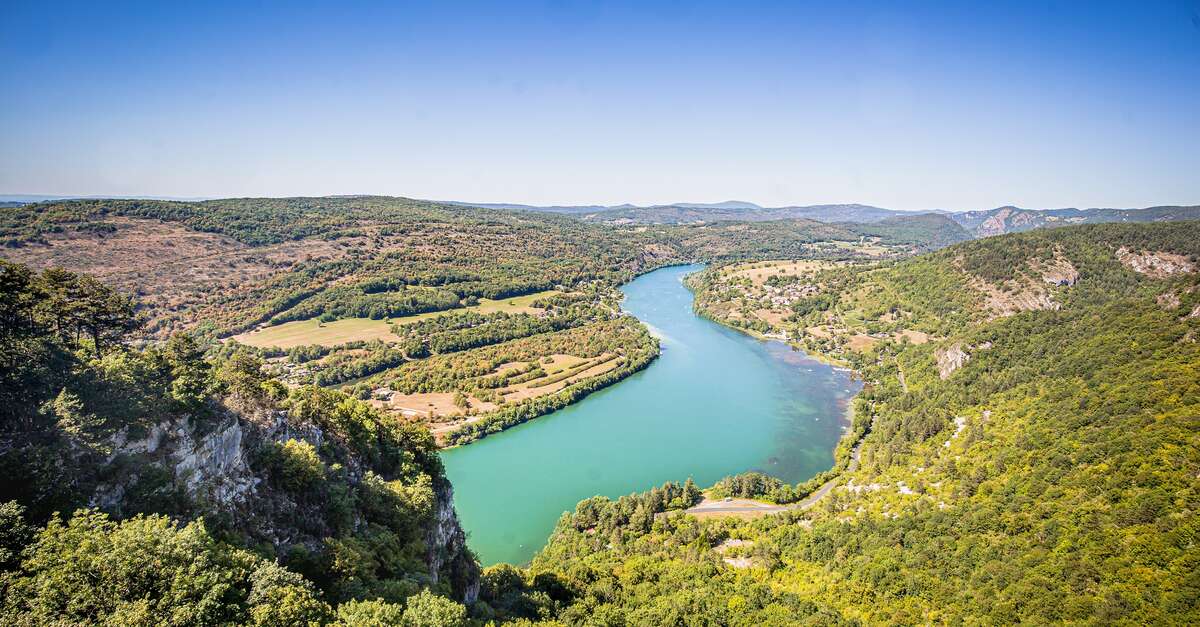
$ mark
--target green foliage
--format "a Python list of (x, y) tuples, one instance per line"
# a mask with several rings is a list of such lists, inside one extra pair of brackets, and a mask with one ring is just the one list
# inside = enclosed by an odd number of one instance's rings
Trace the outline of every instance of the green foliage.
[(202, 406), (212, 393), (212, 385), (211, 366), (204, 360), (204, 351), (192, 336), (180, 333), (172, 336), (166, 344), (163, 350), (164, 357), (171, 370), (171, 396), (186, 408), (196, 408)]
[(431, 594), (428, 590), (424, 590), (419, 594), (409, 597), (402, 616), (403, 624), (408, 627), (463, 627), (467, 624), (466, 617), (466, 610), (462, 605), (445, 598)]
[(355, 600), (339, 605), (337, 612), (338, 624), (347, 627), (375, 627), (383, 625), (403, 625), (404, 606), (376, 600), (359, 601)]
[(280, 443), (272, 443), (265, 462), (273, 478), (282, 488), (295, 492), (302, 492), (324, 478), (325, 468), (315, 448), (309, 443), (302, 440), (290, 439)]
[[(812, 508), (749, 519), (698, 520), (676, 515), (656, 518), (647, 530), (643, 517), (606, 515), (613, 505), (591, 498), (560, 522), (547, 547), (535, 558), (529, 574), (554, 576), (570, 593), (552, 615), (568, 624), (607, 619), (669, 623), (687, 615), (734, 623), (733, 609), (747, 622), (772, 622), (776, 607), (789, 607), (791, 622), (890, 624), (982, 622), (986, 623), (1189, 624), (1199, 620), (1196, 469), (1200, 467), (1200, 322), (1200, 274), (1155, 277), (1135, 272), (1117, 258), (1118, 249), (1165, 252), (1193, 258), (1199, 252), (1196, 223), (1113, 225), (1038, 231), (957, 245), (927, 256), (868, 268), (840, 268), (821, 275), (836, 315), (884, 326), (901, 311), (895, 324), (939, 333), (928, 345), (885, 339), (853, 359), (867, 384), (857, 400), (851, 431), (838, 447), (836, 469), (794, 489), (800, 496), (830, 478), (841, 482)], [(1024, 281), (1050, 262), (1071, 264), (1080, 274), (1076, 284), (1046, 287), (1061, 306), (999, 315), (977, 297), (978, 282)], [(720, 481), (714, 493), (763, 497), (788, 487), (757, 474)], [(939, 371), (938, 354), (956, 345), (970, 357), (956, 369)], [(770, 589), (752, 590), (761, 581), (770, 581)]]
[(35, 529), (28, 525), (24, 517), (25, 508), (15, 501), (0, 502), (0, 572), (7, 571), (18, 565), (21, 553), (32, 540), (34, 535)]
[[(73, 326), (57, 327), (57, 318), (38, 310), (43, 278), (18, 265), (0, 264), (0, 288), (10, 291), (0, 310), (0, 354), (15, 370), (5, 371), (13, 404), (0, 408), (0, 469), (9, 480), (0, 485), (6, 504), (0, 508), (0, 567), (18, 570), (3, 579), (5, 604), (0, 622), (150, 624), (326, 624), (334, 614), (323, 595), (336, 602), (375, 597), (399, 603), (440, 577), (439, 593), (462, 594), (476, 570), (472, 556), (466, 551), (442, 555), (433, 574), (425, 541), (447, 488), (433, 440), (426, 428), (385, 419), (374, 409), (339, 392), (317, 388), (288, 389), (264, 375), (262, 359), (242, 347), (219, 353), (215, 363), (208, 361), (193, 337), (180, 335), (140, 350), (115, 342), (100, 342), (100, 357), (87, 342), (75, 343)], [(208, 483), (227, 479), (198, 476), (203, 465), (216, 463), (235, 480), (260, 479), (248, 501), (221, 502)], [(107, 512), (83, 511), (64, 524), (52, 512), (73, 510), (90, 502), (103, 502)], [(281, 556), (292, 570), (235, 549), (234, 545), (253, 546), (263, 554)], [(47, 528), (33, 541), (24, 519)], [(181, 471), (178, 455), (187, 455), (193, 465)], [(200, 517), (207, 519), (221, 541), (210, 535)]]
[(246, 601), (251, 607), (251, 624), (267, 627), (285, 627), (293, 625), (318, 625), (328, 623), (332, 609), (315, 594), (312, 583), (298, 574), (290, 571), (273, 562), (263, 561), (251, 573), (249, 578), (250, 592)]
[(247, 601), (253, 569), (263, 561), (245, 552), (232, 550), (212, 539), (201, 522), (180, 526), (163, 516), (137, 517), (118, 524), (99, 512), (81, 510), (66, 523), (54, 518), (39, 535), (19, 570), (4, 582), (3, 620), (6, 624), (49, 623), (98, 624), (201, 624), (246, 622), (257, 606)]
[(781, 481), (771, 476), (756, 472), (751, 472), (723, 478), (711, 487), (711, 494), (715, 499), (730, 497), (766, 500), (777, 503), (790, 503), (798, 500), (792, 489)]

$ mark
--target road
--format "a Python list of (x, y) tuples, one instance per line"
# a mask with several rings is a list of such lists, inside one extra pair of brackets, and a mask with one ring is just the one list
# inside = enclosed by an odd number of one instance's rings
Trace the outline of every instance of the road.
[[(696, 515), (719, 514), (772, 514), (792, 510), (804, 510), (812, 507), (829, 494), (840, 482), (843, 477), (839, 476), (832, 479), (823, 484), (815, 491), (803, 500), (790, 505), (775, 505), (747, 499), (733, 499), (726, 501), (719, 501), (706, 499), (699, 504), (684, 511)], [(861, 453), (861, 441), (853, 450), (851, 461), (847, 468), (846, 473), (853, 472), (858, 469)]]

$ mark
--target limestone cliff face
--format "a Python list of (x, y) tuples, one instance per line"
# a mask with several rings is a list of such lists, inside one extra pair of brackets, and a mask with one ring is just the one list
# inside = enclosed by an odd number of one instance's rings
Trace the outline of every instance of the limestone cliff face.
[[(283, 555), (290, 546), (302, 545), (314, 550), (332, 531), (312, 522), (321, 518), (313, 510), (319, 507), (273, 487), (257, 461), (267, 444), (301, 439), (320, 450), (327, 437), (317, 426), (292, 424), (284, 412), (267, 412), (251, 417), (229, 410), (219, 418), (198, 423), (184, 414), (135, 433), (123, 428), (106, 443), (108, 454), (98, 475), (107, 478), (92, 487), (88, 504), (124, 517), (147, 509), (143, 503), (132, 503), (136, 492), (143, 500), (148, 490), (170, 499), (179, 508), (151, 509), (183, 518), (215, 516), (256, 542), (268, 542)], [(475, 601), (479, 586), (479, 569), (454, 510), (452, 485), (442, 477), (434, 478), (435, 500), (432, 514), (422, 533), (430, 582), (447, 581), (464, 602)], [(346, 463), (345, 473), (354, 482), (361, 481), (367, 469), (361, 462)], [(355, 519), (355, 527), (366, 523)], [(152, 478), (153, 488), (146, 487)]]
[(441, 480), (435, 489), (436, 501), (433, 523), (426, 534), (427, 563), (436, 583), (439, 577), (446, 576), (456, 591), (461, 591), (465, 603), (471, 603), (477, 599), (479, 590), (479, 570), (474, 558), (469, 552), (466, 545), (466, 535), (459, 523), (453, 504), (453, 490), (449, 481)]
[(127, 490), (140, 484), (149, 474), (166, 472), (174, 479), (171, 484), (160, 486), (159, 490), (176, 489), (193, 501), (220, 511), (235, 510), (247, 505), (261, 481), (252, 471), (245, 441), (246, 437), (242, 422), (235, 414), (226, 416), (208, 429), (199, 429), (186, 414), (154, 425), (141, 438), (132, 438), (129, 428), (122, 429), (111, 438), (105, 467), (120, 466), (129, 470), (112, 474), (112, 478), (96, 485), (88, 505), (122, 514)]

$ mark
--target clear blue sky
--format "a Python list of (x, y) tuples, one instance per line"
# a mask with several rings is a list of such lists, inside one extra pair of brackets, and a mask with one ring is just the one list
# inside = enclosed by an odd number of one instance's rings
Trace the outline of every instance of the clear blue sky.
[(374, 193), (430, 198), (543, 204), (747, 200), (767, 205), (860, 202), (905, 209), (976, 209), (1008, 204), (1036, 207), (1200, 204), (1200, 3), (1196, 0), (1161, 2), (1083, 2), (623, 3), (323, 3), (24, 2), (0, 1), (0, 137), (0, 193), (203, 196), (300, 195)]

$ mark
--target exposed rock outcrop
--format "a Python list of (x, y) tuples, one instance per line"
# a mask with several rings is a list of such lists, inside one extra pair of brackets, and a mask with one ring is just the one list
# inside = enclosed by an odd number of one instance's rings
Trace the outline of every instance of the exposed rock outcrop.
[(1127, 247), (1122, 246), (1116, 252), (1117, 259), (1134, 271), (1155, 278), (1162, 278), (1173, 275), (1191, 273), (1196, 272), (1196, 265), (1185, 256), (1161, 251), (1155, 252), (1134, 252)]
[(201, 503), (218, 511), (233, 511), (248, 504), (261, 480), (253, 474), (245, 444), (245, 433), (242, 422), (236, 415), (228, 415), (211, 428), (203, 431), (186, 414), (151, 426), (141, 438), (129, 440), (130, 432), (126, 427), (110, 438), (106, 466), (120, 459), (135, 461), (130, 472), (116, 473), (115, 477), (95, 486), (88, 505), (120, 513), (127, 490), (155, 471), (165, 471), (174, 478), (175, 487), (192, 501)]
[(434, 520), (426, 535), (427, 563), (435, 584), (442, 575), (448, 577), (453, 588), (461, 592), (464, 603), (471, 603), (477, 599), (479, 591), (479, 573), (478, 566), (467, 551), (466, 535), (459, 523), (453, 504), (453, 491), (450, 482), (442, 480), (435, 489), (436, 497)]
[(948, 378), (952, 373), (960, 368), (969, 361), (970, 355), (964, 351), (961, 343), (955, 343), (948, 347), (935, 351), (935, 356), (937, 363), (940, 378), (944, 380)]
[(1178, 308), (1182, 304), (1179, 295), (1173, 292), (1167, 292), (1157, 296), (1156, 301), (1159, 306), (1164, 309), (1169, 310)]
[[(270, 543), (282, 554), (295, 545), (316, 551), (333, 531), (322, 523), (321, 504), (307, 501), (270, 483), (259, 460), (270, 445), (296, 439), (311, 444), (316, 451), (333, 444), (316, 424), (296, 424), (282, 411), (244, 412), (224, 407), (219, 416), (196, 420), (184, 414), (154, 425), (135, 435), (126, 427), (106, 442), (105, 481), (93, 485), (88, 503), (122, 517), (137, 512), (137, 506), (131, 506), (131, 495), (145, 492), (150, 481), (155, 492), (178, 497), (179, 510), (165, 512), (185, 518), (216, 515), (256, 542)], [(420, 533), (425, 546), (429, 582), (447, 581), (460, 599), (469, 603), (478, 597), (480, 568), (466, 546), (466, 536), (455, 513), (451, 483), (442, 477), (434, 477), (434, 507)], [(370, 467), (354, 457), (343, 459), (342, 473), (352, 485), (362, 481)], [(355, 528), (366, 521), (356, 520)]]
[(210, 432), (198, 437), (193, 428), (186, 424), (176, 424), (170, 437), (171, 453), (176, 480), (192, 499), (209, 503), (221, 509), (229, 510), (246, 505), (261, 480), (253, 474), (243, 442), (244, 434), (241, 422), (232, 415)]
[(1079, 273), (1072, 263), (1063, 256), (1061, 252), (1057, 252), (1051, 261), (1039, 261), (1031, 262), (1030, 266), (1036, 272), (1040, 272), (1042, 281), (1051, 285), (1064, 286), (1073, 286), (1079, 279)]

